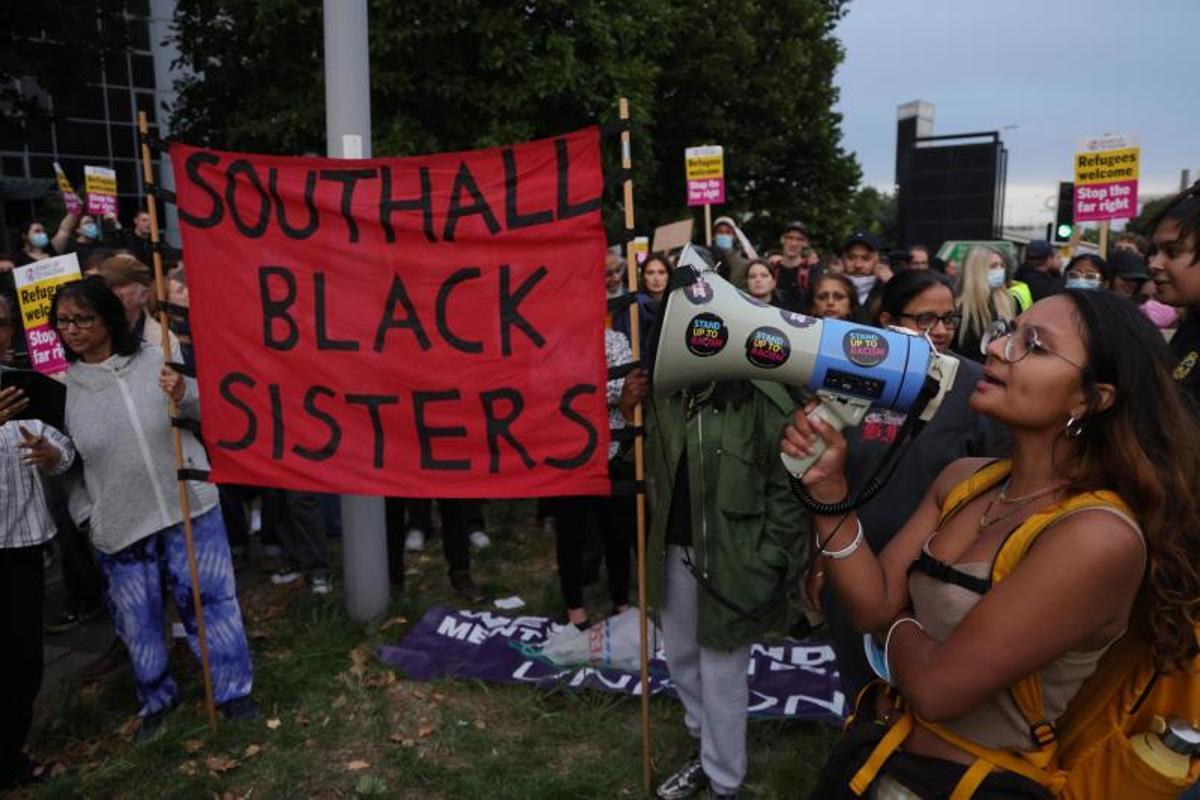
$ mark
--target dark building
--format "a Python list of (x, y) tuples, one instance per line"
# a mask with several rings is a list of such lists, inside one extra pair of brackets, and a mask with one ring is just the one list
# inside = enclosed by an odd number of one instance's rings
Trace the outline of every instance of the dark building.
[[(146, 0), (125, 0), (124, 14), (128, 46), (103, 60), (98, 72), (75, 91), (58, 98), (40, 91), (31, 79), (22, 80), (23, 88), (36, 94), (49, 119), (32, 119), (20, 127), (6, 126), (0, 136), (0, 197), (3, 201), (0, 222), (2, 252), (10, 252), (20, 247), (19, 227), (35, 216), (46, 193), (55, 191), (53, 163), (59, 163), (77, 192), (83, 195), (84, 165), (107, 166), (116, 172), (120, 221), (128, 227), (135, 213), (145, 205), (137, 129), (137, 111), (148, 113), (152, 132), (157, 134), (164, 96), (157, 88), (164, 53), (154, 53), (175, 4)], [(40, 31), (13, 31), (13, 35), (35, 43), (48, 35)], [(59, 219), (46, 219), (42, 220), (53, 233)], [(80, 13), (80, 24), (88, 24), (87, 14)]]
[(936, 250), (945, 240), (980, 240), (999, 239), (1002, 230), (1007, 161), (1007, 152), (997, 131), (933, 136), (933, 106), (921, 100), (900, 107), (898, 117), (896, 174), (898, 235), (903, 246), (922, 243)]

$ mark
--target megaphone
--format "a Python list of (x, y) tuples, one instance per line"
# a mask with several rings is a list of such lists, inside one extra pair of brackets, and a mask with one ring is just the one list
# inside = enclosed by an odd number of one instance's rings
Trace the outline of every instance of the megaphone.
[[(665, 395), (687, 387), (723, 380), (760, 379), (809, 388), (821, 400), (809, 416), (824, 421), (839, 431), (859, 424), (870, 407), (917, 413), (921, 422), (931, 420), (954, 381), (959, 362), (956, 358), (937, 353), (927, 338), (902, 329), (882, 329), (839, 320), (823, 320), (771, 306), (756, 299), (724, 280), (694, 246), (688, 245), (682, 250), (664, 306), (652, 374), (654, 392)], [(780, 453), (789, 473), (798, 480), (824, 450), (824, 442), (817, 441), (814, 454), (801, 460)]]

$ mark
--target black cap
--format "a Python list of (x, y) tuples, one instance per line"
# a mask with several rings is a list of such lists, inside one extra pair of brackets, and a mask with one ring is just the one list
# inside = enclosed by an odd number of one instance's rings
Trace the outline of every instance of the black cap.
[(860, 231), (854, 233), (846, 240), (841, 249), (843, 254), (849, 250), (852, 246), (861, 244), (867, 247), (872, 251), (878, 253), (880, 249), (879, 241), (873, 236), (865, 232)]
[(807, 236), (807, 231), (805, 226), (802, 222), (794, 220), (786, 224), (783, 229), (784, 234), (790, 231), (796, 231)]
[(1109, 275), (1130, 280), (1148, 280), (1151, 276), (1144, 260), (1136, 253), (1125, 250), (1115, 250), (1107, 261)]
[(1048, 241), (1040, 239), (1030, 241), (1026, 247), (1025, 252), (1026, 259), (1045, 259), (1050, 257), (1053, 253), (1053, 248)]

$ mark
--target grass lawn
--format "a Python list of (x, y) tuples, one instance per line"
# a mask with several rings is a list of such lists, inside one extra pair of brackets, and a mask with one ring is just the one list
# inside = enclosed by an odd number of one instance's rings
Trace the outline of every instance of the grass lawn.
[[(545, 692), (530, 688), (463, 682), (414, 683), (374, 661), (373, 647), (399, 639), (431, 604), (459, 606), (447, 584), (438, 538), (421, 555), (409, 558), (406, 590), (395, 597), (386, 619), (368, 627), (347, 620), (339, 593), (320, 599), (297, 587), (277, 587), (261, 581), (242, 593), (242, 605), (254, 652), (255, 696), (263, 712), (261, 721), (225, 723), (214, 737), (208, 730), (199, 671), (189, 653), (173, 652), (173, 672), (180, 682), (184, 700), (156, 739), (139, 746), (133, 744), (135, 700), (127, 669), (95, 687), (70, 686), (35, 725), (32, 747), (40, 757), (61, 759), (68, 769), (35, 792), (17, 796), (47, 798), (255, 798), (376, 796), (398, 798), (635, 798), (642, 792), (639, 700), (600, 693)], [(494, 546), (475, 555), (475, 577), (492, 597), (519, 593), (529, 605), (528, 613), (554, 615), (561, 611), (552, 540), (533, 526), (530, 503), (492, 503), (487, 512)], [(749, 735), (750, 773), (742, 796), (760, 798), (804, 797), (833, 739), (833, 730), (812, 723), (752, 722)], [(652, 747), (656, 782), (674, 770), (693, 750), (676, 701), (655, 698), (652, 703)], [(598, 583), (587, 595), (595, 616), (608, 604)]]

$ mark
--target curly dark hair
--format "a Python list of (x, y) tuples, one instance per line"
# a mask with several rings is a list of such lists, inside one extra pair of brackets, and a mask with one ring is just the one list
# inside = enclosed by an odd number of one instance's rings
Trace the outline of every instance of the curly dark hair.
[[(85, 308), (95, 311), (110, 335), (114, 354), (131, 355), (137, 352), (141, 345), (140, 334), (129, 328), (124, 309), (120, 301), (100, 276), (91, 276), (82, 280), (65, 284), (56, 292), (51, 304), (50, 319), (56, 321), (58, 307), (63, 300), (70, 300)], [(74, 362), (81, 356), (63, 342), (67, 360)]]
[[(1185, 245), (1190, 237), (1193, 241), (1193, 264), (1200, 262), (1200, 181), (1196, 181), (1192, 186), (1173, 197), (1151, 222), (1148, 229), (1152, 235), (1164, 222), (1173, 221), (1178, 227), (1176, 243), (1181, 246)], [(1151, 250), (1156, 249), (1151, 244)]]
[(1136, 624), (1145, 634), (1160, 667), (1184, 664), (1197, 650), (1195, 627), (1200, 620), (1200, 525), (1200, 430), (1173, 380), (1168, 349), (1161, 335), (1131, 301), (1108, 292), (1072, 289), (1063, 293), (1074, 305), (1075, 323), (1088, 351), (1082, 386), (1092, 402), (1097, 401), (1096, 384), (1109, 383), (1116, 389), (1111, 407), (1089, 411), (1082, 433), (1073, 442), (1070, 490), (1077, 492), (1107, 489), (1116, 492), (1133, 511), (1144, 532), (1149, 555)]

